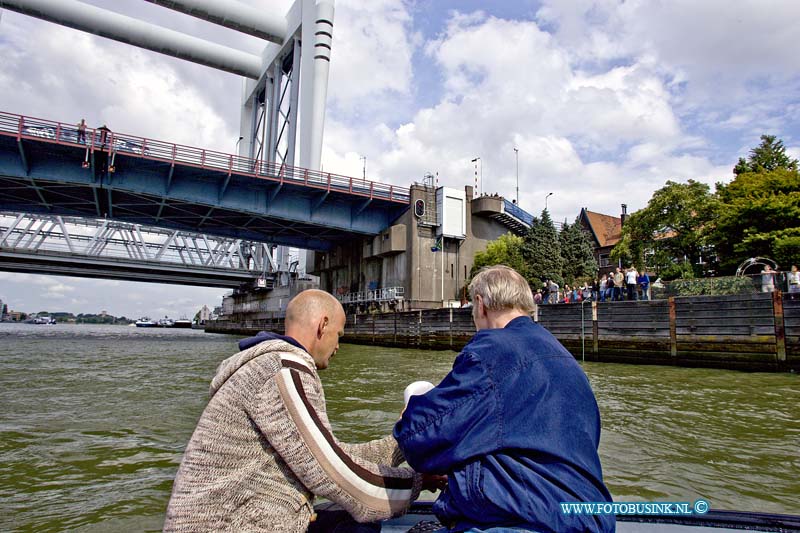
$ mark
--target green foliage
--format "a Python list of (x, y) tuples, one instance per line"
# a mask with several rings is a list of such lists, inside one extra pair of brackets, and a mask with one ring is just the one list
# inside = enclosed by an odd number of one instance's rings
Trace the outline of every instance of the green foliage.
[(594, 256), (591, 243), (587, 234), (583, 229), (577, 217), (575, 221), (571, 226), (565, 222), (559, 235), (559, 241), (561, 246), (562, 268), (562, 273), (565, 283), (572, 285), (577, 282), (590, 281), (594, 278), (598, 270), (598, 266)]
[(548, 278), (563, 286), (561, 247), (558, 234), (546, 208), (541, 215), (541, 220), (534, 217), (532, 226), (525, 236), (522, 254), (524, 260), (528, 266), (528, 274), (527, 278), (533, 286), (539, 286), (542, 279)]
[(792, 265), (797, 265), (800, 261), (800, 236), (795, 235), (776, 238), (773, 248), (774, 252), (774, 258), (779, 265), (783, 265), (783, 268), (788, 269)]
[(717, 278), (706, 278), (684, 279), (676, 280), (669, 283), (663, 290), (663, 294), (655, 295), (660, 298), (671, 296), (727, 295), (740, 294), (747, 294), (756, 292), (756, 287), (753, 281), (750, 277), (740, 277), (729, 276)]
[(564, 224), (562, 231), (558, 233), (546, 209), (539, 220), (535, 218), (532, 226), (524, 238), (507, 234), (488, 244), (485, 251), (476, 253), (470, 278), (482, 267), (498, 264), (503, 264), (513, 268), (523, 275), (533, 287), (539, 287), (543, 279), (551, 279), (560, 285), (567, 283), (572, 284), (579, 281), (590, 281), (596, 276), (597, 266), (589, 238), (577, 219), (574, 224)]
[(741, 173), (730, 184), (717, 184), (718, 203), (716, 209), (718, 215), (713, 240), (724, 271), (732, 272), (740, 262), (750, 257), (764, 256), (778, 260), (779, 265), (785, 266), (797, 260), (796, 240), (800, 235), (800, 173), (796, 170), (780, 168), (773, 171)]
[(747, 160), (740, 158), (733, 171), (735, 175), (750, 173), (757, 173), (770, 172), (775, 170), (782, 169), (793, 171), (797, 171), (798, 159), (793, 159), (786, 155), (784, 146), (782, 140), (776, 140), (776, 136), (772, 135), (761, 135), (761, 144), (757, 147), (752, 149)]
[[(529, 269), (522, 255), (523, 244), (524, 242), (521, 237), (508, 233), (489, 243), (485, 251), (476, 253), (470, 275), (471, 279), (482, 267), (501, 264), (513, 268), (527, 279), (529, 278)], [(199, 311), (195, 318), (199, 320)]]
[(770, 135), (763, 135), (761, 144), (750, 151), (749, 157), (740, 159), (735, 169), (736, 178), (728, 184), (718, 183), (714, 195), (705, 184), (690, 180), (686, 183), (667, 182), (665, 186), (654, 193), (647, 206), (628, 217), (623, 228), (621, 239), (612, 251), (611, 257), (657, 273), (665, 279), (687, 278), (701, 274), (698, 270), (690, 274), (688, 265), (698, 265), (700, 257), (707, 261), (711, 246), (719, 260), (720, 272), (732, 273), (744, 259), (761, 256), (773, 258), (784, 268), (800, 260), (800, 175), (797, 170), (798, 161), (787, 156), (783, 142)]
[[(690, 179), (687, 183), (667, 181), (665, 186), (655, 192), (646, 207), (634, 213), (627, 218), (623, 227), (620, 241), (611, 252), (611, 257), (616, 260), (622, 260), (624, 264), (633, 263), (640, 269), (646, 267), (657, 272), (670, 266), (673, 260), (687, 258), (691, 264), (696, 264), (707, 241), (715, 211), (716, 201), (707, 185)], [(649, 257), (655, 264), (645, 264), (645, 252), (651, 253)]]
[(76, 323), (95, 324), (113, 324), (118, 323), (115, 317), (108, 315), (103, 316), (101, 315), (87, 314), (85, 315), (79, 315), (76, 319)]
[(695, 274), (691, 264), (685, 261), (674, 263), (670, 263), (661, 270), (659, 276), (665, 281), (680, 279), (686, 280), (695, 278)]

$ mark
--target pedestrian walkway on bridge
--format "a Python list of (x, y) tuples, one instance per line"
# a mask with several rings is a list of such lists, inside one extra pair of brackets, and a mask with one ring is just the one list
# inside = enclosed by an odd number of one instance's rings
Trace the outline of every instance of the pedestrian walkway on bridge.
[(310, 249), (327, 250), (358, 235), (377, 235), (409, 207), (409, 189), (368, 180), (280, 165), (230, 154), (87, 127), (84, 135), (80, 135), (78, 123), (67, 124), (0, 111), (0, 210), (115, 219), (135, 223), (269, 242)]

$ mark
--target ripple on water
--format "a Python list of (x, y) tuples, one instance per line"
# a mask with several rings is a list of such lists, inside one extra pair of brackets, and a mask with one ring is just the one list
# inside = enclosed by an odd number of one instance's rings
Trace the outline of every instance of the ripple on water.
[[(143, 531), (160, 529), (179, 458), (208, 399), (208, 385), (218, 364), (236, 351), (237, 338), (188, 330), (155, 330), (101, 326), (0, 326), (0, 490), (4, 511), (0, 516), (0, 530), (64, 531)], [(715, 507), (799, 514), (800, 472), (799, 375), (751, 374), (713, 370), (587, 363), (583, 364), (598, 400), (604, 424), (600, 450), (606, 481), (617, 500), (690, 500), (703, 496)], [(321, 373), (335, 435), (344, 442), (360, 442), (388, 435), (402, 408), (402, 391), (410, 381), (427, 380), (437, 384), (452, 367), (454, 352), (403, 350), (344, 344), (328, 370)]]

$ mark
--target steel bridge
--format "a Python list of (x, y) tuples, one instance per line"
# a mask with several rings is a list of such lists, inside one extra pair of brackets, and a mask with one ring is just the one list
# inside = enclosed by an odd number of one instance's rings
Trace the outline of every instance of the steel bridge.
[(258, 279), (262, 287), (271, 288), (280, 266), (273, 259), (271, 246), (244, 240), (149, 227), (117, 221), (88, 219), (47, 215), (0, 213), (0, 269), (6, 271), (91, 277), (136, 281), (230, 288)]
[(315, 250), (328, 250), (359, 235), (377, 235), (409, 207), (409, 189), (402, 187), (305, 169), (110, 131), (104, 128), (87, 128), (83, 134), (76, 125), (0, 112), (0, 211), (107, 219), (244, 240), (265, 242)]

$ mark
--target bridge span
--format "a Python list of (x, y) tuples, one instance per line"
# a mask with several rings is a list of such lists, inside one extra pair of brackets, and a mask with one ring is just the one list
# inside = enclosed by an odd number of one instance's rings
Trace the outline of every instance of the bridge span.
[(206, 234), (325, 251), (360, 236), (375, 236), (409, 208), (409, 188), (272, 163), (266, 161), (113, 132), (103, 128), (87, 128), (83, 134), (76, 125), (0, 112), (0, 211), (108, 219)]
[(61, 216), (0, 213), (0, 270), (18, 272), (213, 287), (236, 288), (248, 283), (270, 289), (279, 274), (279, 269), (289, 265), (278, 265), (272, 257), (272, 247), (267, 244), (222, 237), (149, 227), (117, 221), (88, 219)]

